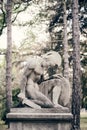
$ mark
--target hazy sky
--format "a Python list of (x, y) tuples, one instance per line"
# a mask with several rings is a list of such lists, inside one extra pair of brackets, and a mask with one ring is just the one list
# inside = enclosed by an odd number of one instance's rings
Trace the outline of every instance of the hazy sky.
[[(20, 27), (21, 28), (17, 27), (12, 27), (12, 44), (14, 44), (18, 46), (19, 46), (21, 41), (23, 40), (24, 36), (25, 29), (24, 31), (24, 29)], [(6, 48), (7, 44), (7, 40), (6, 29), (4, 29), (3, 33), (0, 37), (0, 48)]]
[[(40, 8), (37, 8), (39, 7), (35, 5), (34, 7), (34, 4), (32, 9), (32, 6), (29, 6), (25, 12), (21, 12), (18, 16), (15, 22), (16, 26), (18, 23), (22, 23), (21, 24), (28, 21), (28, 22), (34, 18), (32, 17), (35, 17), (38, 12), (39, 14)], [(12, 26), (12, 44), (14, 44), (18, 46), (20, 45), (20, 44), (26, 36), (26, 28), (28, 30), (26, 27)], [(0, 37), (0, 48), (6, 48), (7, 43), (6, 32), (6, 28), (5, 28), (2, 35)], [(43, 38), (44, 40), (46, 36), (47, 35), (43, 34), (43, 32), (40, 32), (41, 30), (43, 31), (43, 28), (39, 28), (41, 29), (38, 31), (38, 28), (37, 30), (39, 33), (40, 31), (39, 36), (39, 38), (40, 42), (43, 36)], [(41, 34), (42, 34), (44, 35), (42, 36)], [(38, 35), (37, 36), (38, 38)]]

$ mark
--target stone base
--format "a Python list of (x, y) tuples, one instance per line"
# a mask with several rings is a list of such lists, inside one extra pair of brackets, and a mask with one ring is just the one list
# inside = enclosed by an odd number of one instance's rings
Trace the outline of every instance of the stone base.
[(65, 112), (61, 112), (61, 110), (59, 113), (59, 110), (53, 108), (49, 109), (42, 109), (38, 110), (27, 108), (14, 108), (16, 109), (12, 109), (10, 113), (7, 114), (7, 119), (9, 120), (10, 126), (10, 130), (71, 130), (72, 114), (70, 113)]

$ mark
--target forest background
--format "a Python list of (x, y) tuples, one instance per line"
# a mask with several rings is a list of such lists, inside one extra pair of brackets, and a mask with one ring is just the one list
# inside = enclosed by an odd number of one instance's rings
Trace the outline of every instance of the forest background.
[[(20, 85), (19, 87), (22, 71), (30, 55), (40, 55), (50, 50), (58, 51), (62, 57), (62, 67), (60, 68), (60, 72), (64, 74), (64, 43), (64, 12), (64, 2), (66, 1), (54, 0), (56, 1), (48, 0), (13, 0), (12, 9), (12, 89), (13, 95), (12, 93), (13, 102), (13, 106), (15, 107), (17, 106), (19, 102), (17, 98), (17, 94), (18, 94), (20, 90)], [(79, 17), (80, 37), (80, 52), (81, 72), (81, 78), (82, 96), (81, 94), (82, 99), (82, 103), (81, 108), (83, 108), (87, 109), (87, 4), (86, 0), (79, 0)], [(6, 111), (5, 103), (6, 101), (6, 81), (5, 83), (6, 77), (5, 78), (6, 72), (6, 48), (1, 48), (0, 51), (0, 103), (0, 115), (1, 119), (5, 119)], [(68, 75), (72, 85), (72, 70), (73, 72), (72, 66), (73, 62), (72, 61), (73, 57), (72, 52), (73, 52), (72, 31), (72, 13), (71, 0), (67, 0), (66, 3), (66, 12), (67, 20), (66, 27), (67, 25), (67, 30), (66, 34), (67, 34), (68, 47), (67, 52), (68, 50), (68, 65), (69, 63), (68, 70)], [(7, 28), (6, 19), (6, 2), (1, 0), (0, 3), (0, 37), (1, 37), (0, 41), (0, 45), (6, 45), (6, 26)]]

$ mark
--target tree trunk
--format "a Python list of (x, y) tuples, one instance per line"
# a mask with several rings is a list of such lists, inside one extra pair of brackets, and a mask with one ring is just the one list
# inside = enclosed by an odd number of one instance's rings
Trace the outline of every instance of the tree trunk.
[(6, 104), (7, 112), (9, 112), (12, 105), (12, 89), (11, 91), (12, 87), (11, 83), (12, 81), (12, 76), (11, 75), (12, 71), (11, 73), (12, 69), (12, 36), (11, 21), (12, 7), (12, 0), (7, 0), (6, 10), (7, 14), (6, 21), (7, 19), (6, 23), (7, 21), (7, 45), (6, 60)]
[(81, 73), (80, 58), (80, 48), (79, 33), (79, 25), (78, 10), (78, 0), (73, 0), (72, 7), (72, 18), (73, 16), (72, 21), (73, 19), (72, 23), (73, 43), (73, 86), (72, 101), (72, 106), (73, 122), (73, 128), (71, 129), (76, 130), (80, 130), (80, 104), (81, 100), (80, 102), (81, 98), (80, 100), (81, 94), (81, 80), (80, 82)]
[(67, 34), (67, 19), (66, 8), (66, 4), (65, 0), (63, 2), (63, 8), (64, 12), (63, 16), (64, 24), (64, 34), (63, 39), (64, 53), (64, 77), (68, 79), (69, 79), (69, 66), (68, 62), (69, 64), (68, 59), (68, 47)]

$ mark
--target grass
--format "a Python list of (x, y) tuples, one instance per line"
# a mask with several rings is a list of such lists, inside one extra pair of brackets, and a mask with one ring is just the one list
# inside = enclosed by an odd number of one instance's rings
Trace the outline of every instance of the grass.
[(80, 124), (81, 127), (81, 130), (87, 130), (87, 112), (82, 112), (81, 115), (81, 119), (80, 117), (81, 122), (81, 126)]
[(5, 125), (3, 121), (0, 121), (0, 130), (7, 130), (7, 126)]

